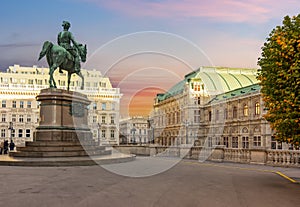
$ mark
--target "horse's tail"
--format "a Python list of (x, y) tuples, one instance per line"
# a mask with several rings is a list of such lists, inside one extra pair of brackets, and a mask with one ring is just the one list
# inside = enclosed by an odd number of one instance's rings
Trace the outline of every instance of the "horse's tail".
[(42, 50), (39, 55), (39, 56), (38, 60), (42, 59), (47, 53), (51, 48), (53, 45), (51, 42), (47, 41), (45, 42), (44, 42)]

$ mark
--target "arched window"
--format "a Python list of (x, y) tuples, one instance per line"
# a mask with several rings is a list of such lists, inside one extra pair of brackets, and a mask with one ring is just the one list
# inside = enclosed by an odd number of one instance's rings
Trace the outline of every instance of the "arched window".
[(237, 107), (235, 105), (233, 108), (233, 118), (237, 118)]
[(257, 101), (255, 104), (255, 115), (259, 115), (260, 113), (260, 105)]
[(212, 113), (213, 112), (209, 111), (208, 116), (208, 120), (211, 121), (212, 121)]
[(246, 104), (244, 104), (243, 110), (243, 114), (246, 118), (249, 114), (249, 112), (248, 105)]

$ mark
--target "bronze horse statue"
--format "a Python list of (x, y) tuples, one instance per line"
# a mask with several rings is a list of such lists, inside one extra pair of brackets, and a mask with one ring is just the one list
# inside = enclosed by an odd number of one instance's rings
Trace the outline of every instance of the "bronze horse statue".
[[(54, 44), (48, 41), (46, 41), (43, 45), (42, 52), (41, 50), (38, 61), (46, 55), (47, 60), (49, 67), (49, 73), (50, 77), (49, 80), (49, 84), (50, 88), (57, 88), (56, 83), (53, 77), (53, 74), (55, 70), (59, 67), (60, 69), (65, 70), (68, 72), (68, 81), (67, 90), (69, 90), (71, 75), (74, 73), (81, 77), (82, 81), (81, 89), (83, 90), (84, 88), (84, 78), (80, 70), (79, 71), (75, 71), (75, 66), (74, 57), (64, 48), (58, 45), (54, 45)], [(77, 50), (78, 50), (81, 61), (84, 62), (86, 61), (87, 50), (86, 45), (79, 44)]]

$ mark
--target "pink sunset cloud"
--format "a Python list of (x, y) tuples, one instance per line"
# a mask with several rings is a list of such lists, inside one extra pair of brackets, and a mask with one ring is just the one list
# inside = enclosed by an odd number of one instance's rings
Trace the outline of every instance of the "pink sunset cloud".
[(299, 7), (299, 2), (295, 0), (276, 1), (270, 0), (196, 0), (163, 0), (159, 1), (137, 0), (129, 0), (125, 1), (121, 0), (108, 1), (100, 0), (84, 0), (90, 2), (95, 3), (102, 7), (105, 7), (118, 12), (124, 13), (131, 16), (142, 16), (160, 18), (164, 17), (167, 18), (174, 18), (178, 19), (187, 18), (208, 18), (216, 21), (243, 22), (257, 23), (266, 21), (279, 14), (285, 15), (286, 11), (290, 11), (292, 9), (296, 12)]

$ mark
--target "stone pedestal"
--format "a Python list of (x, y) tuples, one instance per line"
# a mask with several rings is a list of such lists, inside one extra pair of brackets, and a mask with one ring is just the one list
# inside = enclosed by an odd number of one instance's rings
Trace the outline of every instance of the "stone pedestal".
[(17, 152), (10, 152), (9, 155), (15, 157), (30, 157), (34, 158), (39, 157), (72, 157), (94, 155), (106, 155), (111, 154), (111, 150), (105, 150), (105, 146), (100, 146), (93, 140), (92, 135), (87, 123), (88, 108), (87, 108), (90, 103), (86, 95), (76, 92), (59, 89), (48, 88), (41, 90), (41, 92), (36, 98), (40, 103), (40, 122), (34, 133), (33, 142), (26, 142), (24, 147), (17, 147)]

